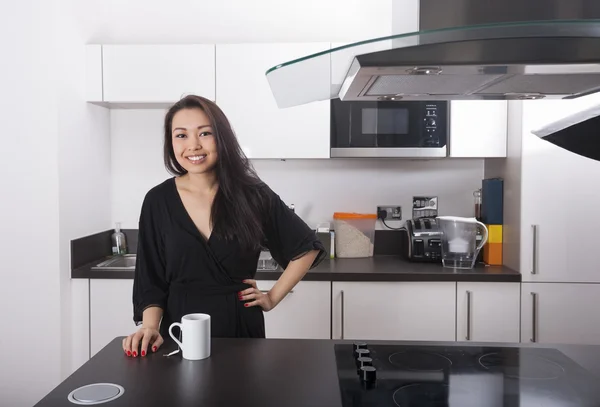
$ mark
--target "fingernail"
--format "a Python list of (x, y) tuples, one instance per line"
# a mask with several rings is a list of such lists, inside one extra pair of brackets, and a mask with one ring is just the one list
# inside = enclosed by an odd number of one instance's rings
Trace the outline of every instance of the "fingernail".
[(247, 307), (250, 305), (247, 303), (245, 303), (244, 306)]
[(137, 357), (137, 353), (135, 350), (133, 353), (133, 357)]
[(131, 351), (127, 351), (127, 356), (131, 356)]
[(157, 349), (157, 347), (156, 346), (152, 346), (154, 347), (152, 348), (155, 353)]
[(142, 349), (141, 355), (143, 358), (146, 354), (147, 353), (143, 350)]

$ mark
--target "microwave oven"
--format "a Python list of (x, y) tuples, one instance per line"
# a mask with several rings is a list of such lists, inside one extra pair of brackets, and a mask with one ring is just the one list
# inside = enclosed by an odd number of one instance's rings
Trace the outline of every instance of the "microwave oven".
[(330, 121), (331, 157), (402, 157), (427, 158), (444, 157), (448, 156), (449, 110), (449, 101), (343, 101), (336, 98), (331, 100)]

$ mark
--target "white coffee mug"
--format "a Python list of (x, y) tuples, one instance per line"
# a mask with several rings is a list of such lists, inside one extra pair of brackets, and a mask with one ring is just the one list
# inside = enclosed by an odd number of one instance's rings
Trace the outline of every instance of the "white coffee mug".
[[(211, 324), (210, 315), (198, 313), (183, 315), (181, 323), (177, 322), (172, 323), (169, 328), (169, 334), (180, 347), (182, 351), (182, 358), (190, 360), (201, 360), (209, 357), (211, 350)], [(181, 342), (173, 335), (172, 330), (176, 325), (180, 328), (182, 340)]]

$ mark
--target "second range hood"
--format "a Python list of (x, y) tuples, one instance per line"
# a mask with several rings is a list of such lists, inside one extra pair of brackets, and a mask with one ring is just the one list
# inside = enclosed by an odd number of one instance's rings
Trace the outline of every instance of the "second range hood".
[(600, 20), (563, 20), (555, 21), (520, 22), (449, 28), (417, 32), (369, 40), (327, 50), (269, 68), (266, 75), (279, 108), (339, 97), (342, 101), (405, 100), (516, 100), (574, 98), (600, 91)]
[(533, 130), (532, 133), (546, 141), (571, 152), (593, 160), (600, 161), (600, 104), (596, 104), (546, 125), (541, 128)]

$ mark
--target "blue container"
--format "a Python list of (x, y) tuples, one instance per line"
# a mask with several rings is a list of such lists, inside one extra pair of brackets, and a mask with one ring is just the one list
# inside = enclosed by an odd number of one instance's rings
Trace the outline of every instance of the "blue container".
[(482, 197), (481, 212), (482, 222), (487, 225), (503, 225), (503, 178), (491, 178), (482, 180)]

